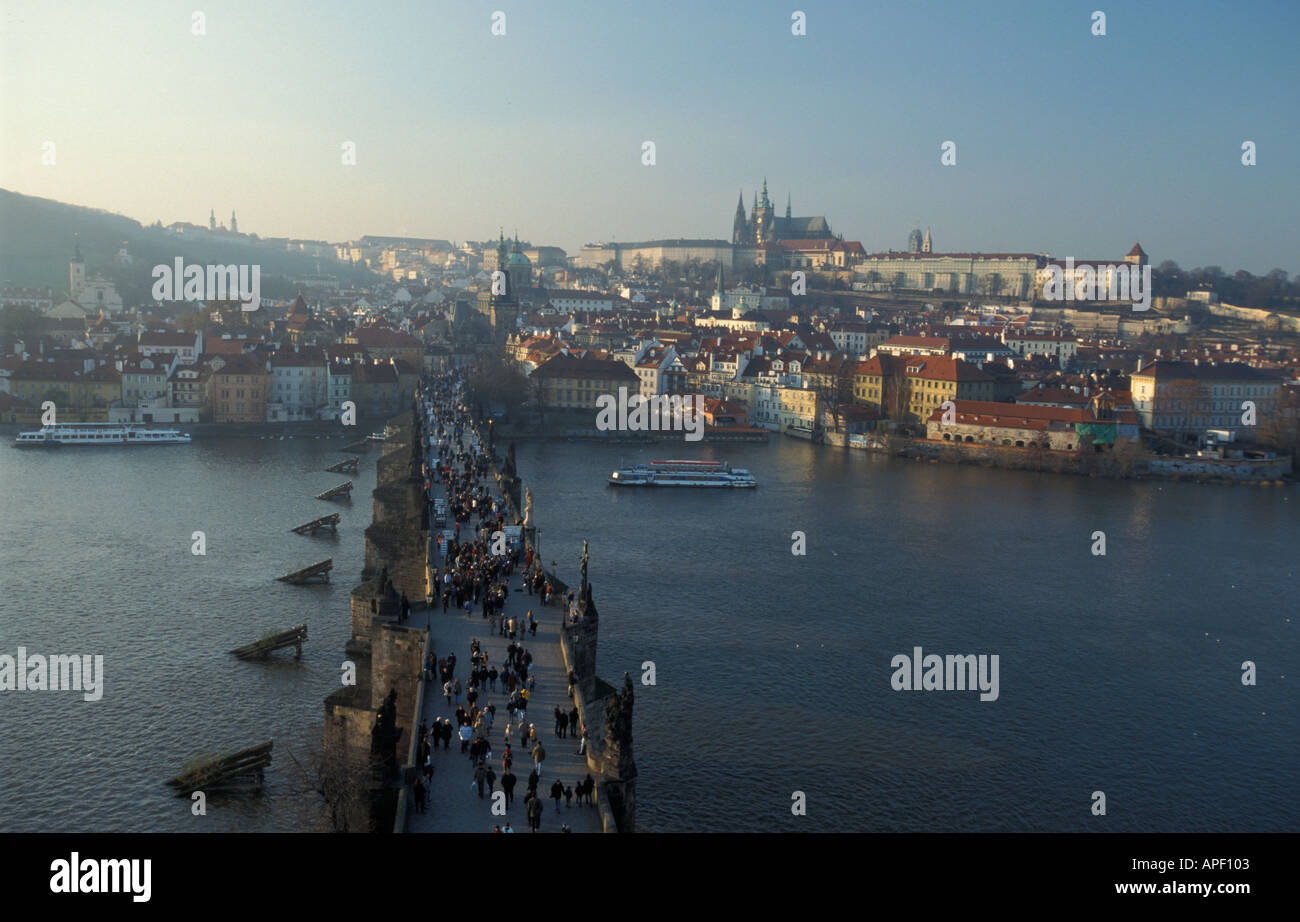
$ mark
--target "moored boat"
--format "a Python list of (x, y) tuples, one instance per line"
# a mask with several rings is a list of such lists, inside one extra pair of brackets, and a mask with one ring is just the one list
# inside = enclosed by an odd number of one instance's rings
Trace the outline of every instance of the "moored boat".
[(14, 444), (20, 447), (54, 447), (68, 445), (113, 445), (174, 444), (189, 443), (192, 436), (177, 429), (163, 428), (157, 429), (139, 424), (123, 423), (58, 423), (19, 433)]

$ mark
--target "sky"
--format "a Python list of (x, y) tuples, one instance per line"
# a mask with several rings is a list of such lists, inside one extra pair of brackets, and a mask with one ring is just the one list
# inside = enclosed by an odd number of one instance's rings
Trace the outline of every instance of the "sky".
[[(242, 232), (337, 241), (372, 234), (481, 240), (504, 232), (575, 253), (584, 243), (678, 237), (729, 238), (739, 189), (748, 207), (764, 177), (781, 214), (791, 193), (794, 215), (825, 215), (836, 233), (873, 251), (905, 248), (910, 229), (931, 227), (936, 251), (1041, 252), (1084, 259), (1121, 257), (1139, 240), (1154, 261), (1300, 273), (1298, 102), (1300, 2), (988, 0), (865, 2), (656, 0), (650, 3), (493, 0), (481, 2), (285, 2), (4, 0), (0, 5), (0, 188), (125, 214), (144, 223), (238, 218)], [(794, 10), (806, 14), (806, 35), (791, 34)], [(939, 162), (944, 141), (956, 144), (956, 164)], [(1096, 9), (1106, 13), (1105, 36), (1091, 34)], [(1241, 164), (1244, 141), (1255, 143), (1256, 165)], [(355, 144), (355, 166), (342, 163), (346, 142)], [(497, 11), (504, 14), (505, 35), (491, 34)], [(642, 163), (647, 140), (655, 143), (655, 164)], [(204, 34), (195, 35), (194, 11), (203, 13)]]

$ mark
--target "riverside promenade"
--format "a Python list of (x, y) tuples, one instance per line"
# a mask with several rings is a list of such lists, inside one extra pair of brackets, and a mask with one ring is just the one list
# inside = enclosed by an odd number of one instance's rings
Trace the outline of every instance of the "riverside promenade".
[[(544, 804), (540, 832), (561, 832), (564, 823), (574, 832), (602, 832), (598, 807), (578, 804), (576, 795), (570, 808), (561, 800), (558, 812), (549, 791), (556, 778), (572, 789), (589, 774), (585, 756), (577, 756), (578, 739), (555, 737), (554, 710), (558, 705), (567, 711), (574, 706), (567, 694), (567, 676), (560, 648), (560, 606), (542, 607), (539, 599), (524, 592), (518, 571), (512, 575), (504, 616), (520, 618), (531, 608), (539, 623), (537, 633), (523, 642), (534, 658), (530, 672), (537, 679), (527, 712), (527, 722), (535, 724), (546, 754), (537, 791)], [(481, 800), (473, 784), (473, 765), (468, 757), (460, 753), (460, 743), (454, 738), (449, 749), (433, 752), (434, 771), (425, 812), (417, 812), (412, 802), (407, 819), (407, 833), (434, 833), (489, 832), (508, 821), (517, 834), (530, 831), (524, 805), (532, 756), (519, 744), (512, 745), (513, 772), (518, 779), (512, 803), (504, 816), (492, 814), (492, 796), (486, 792)], [(488, 635), (487, 623), (479, 609), (469, 618), (452, 610), (443, 615), (440, 604), (428, 614), (435, 659), (454, 652), (462, 682), (470, 660), (471, 640), (477, 638), (492, 664), (504, 663), (509, 638)], [(501, 754), (505, 749), (506, 696), (499, 681), (497, 693), (485, 689), (479, 702), (482, 707), (494, 702), (498, 710), (489, 736), (493, 748), (488, 762), (499, 777), (495, 789), (500, 792)], [(449, 705), (438, 682), (427, 682), (421, 712), (427, 723), (439, 716), (454, 720), (455, 696)]]

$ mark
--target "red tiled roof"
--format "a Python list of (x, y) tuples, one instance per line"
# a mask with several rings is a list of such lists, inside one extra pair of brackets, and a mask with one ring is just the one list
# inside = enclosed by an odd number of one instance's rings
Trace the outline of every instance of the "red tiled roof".
[(965, 382), (994, 380), (975, 365), (945, 356), (931, 356), (911, 355), (893, 356), (881, 353), (857, 365), (853, 373), (886, 377), (897, 374), (934, 380)]
[(639, 385), (639, 379), (633, 370), (621, 361), (588, 357), (578, 357), (560, 354), (551, 358), (533, 372), (533, 377), (549, 378), (560, 377), (583, 378), (596, 378), (604, 380), (624, 380)]
[[(1068, 425), (1078, 423), (1099, 422), (1088, 409), (1050, 406), (1034, 406), (988, 401), (954, 400), (955, 421), (959, 423), (1001, 427), (1043, 429), (1052, 424)], [(1136, 426), (1138, 422), (1136, 415), (1130, 410), (1117, 411), (1113, 422)], [(944, 411), (941, 407), (934, 409), (928, 420), (942, 422)]]

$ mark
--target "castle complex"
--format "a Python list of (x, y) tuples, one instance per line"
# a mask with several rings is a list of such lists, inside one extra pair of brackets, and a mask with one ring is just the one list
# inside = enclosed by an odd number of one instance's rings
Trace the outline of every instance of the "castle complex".
[(768, 194), (766, 179), (764, 178), (761, 195), (755, 193), (754, 202), (750, 215), (746, 217), (743, 202), (743, 189), (740, 194), (733, 222), (732, 244), (738, 246), (768, 246), (784, 240), (834, 239), (825, 216), (805, 217), (792, 217), (790, 199), (788, 195), (784, 218), (777, 216)]

